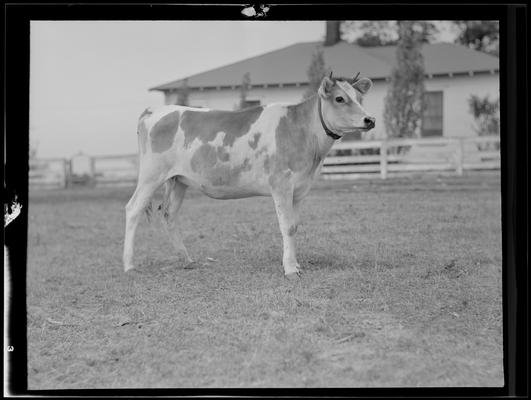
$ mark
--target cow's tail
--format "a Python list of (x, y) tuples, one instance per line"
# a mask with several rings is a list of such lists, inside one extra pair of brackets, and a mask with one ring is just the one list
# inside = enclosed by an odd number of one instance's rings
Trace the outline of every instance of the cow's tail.
[(148, 129), (146, 125), (145, 120), (152, 115), (153, 111), (148, 106), (140, 116), (138, 120), (137, 127), (138, 152), (138, 156), (139, 168), (140, 170), (140, 164), (142, 164), (143, 157), (146, 153), (148, 144), (147, 145), (148, 137)]
[(152, 201), (150, 201), (147, 206), (146, 206), (144, 210), (148, 223), (151, 223), (152, 211)]
[[(157, 210), (160, 214), (161, 218), (165, 221), (167, 221), (169, 217), (170, 195), (173, 190), (176, 183), (176, 178), (171, 178), (164, 183), (164, 192), (162, 202), (157, 206)], [(151, 201), (145, 209), (145, 211), (148, 222), (151, 222), (151, 218), (153, 214), (153, 201)]]
[[(137, 164), (138, 174), (138, 180), (140, 177), (144, 156), (147, 151), (147, 147), (148, 131), (145, 123), (145, 119), (149, 117), (153, 112), (149, 106), (143, 112), (138, 119), (137, 128), (138, 152)], [(152, 201), (150, 201), (144, 210), (148, 223), (151, 223), (153, 212), (153, 208)]]

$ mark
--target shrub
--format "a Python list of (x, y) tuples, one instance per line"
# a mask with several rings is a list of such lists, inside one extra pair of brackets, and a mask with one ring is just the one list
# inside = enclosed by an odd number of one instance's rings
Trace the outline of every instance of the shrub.
[[(474, 131), (480, 136), (500, 135), (499, 98), (491, 101), (488, 95), (482, 97), (475, 95), (471, 95), (468, 100), (469, 109), (475, 120)], [(485, 144), (478, 144), (478, 150), (499, 150), (499, 143), (489, 143)]]

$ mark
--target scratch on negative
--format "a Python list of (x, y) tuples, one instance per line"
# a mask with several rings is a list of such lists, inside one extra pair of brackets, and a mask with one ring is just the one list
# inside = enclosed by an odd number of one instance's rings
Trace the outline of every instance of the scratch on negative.
[(22, 206), (21, 204), (16, 201), (17, 197), (15, 196), (14, 200), (12, 202), (9, 206), (6, 204), (4, 204), (4, 227), (5, 227), (15, 219), (17, 218), (20, 213)]

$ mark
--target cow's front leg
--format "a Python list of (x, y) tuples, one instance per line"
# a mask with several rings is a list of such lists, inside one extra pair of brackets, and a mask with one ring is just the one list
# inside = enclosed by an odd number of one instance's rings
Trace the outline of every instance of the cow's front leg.
[(295, 226), (296, 228), (294, 229), (297, 229), (301, 222), (300, 219), (300, 207), (302, 199), (303, 198), (294, 198), (293, 203), (294, 216)]
[(300, 267), (296, 259), (296, 253), (294, 237), (297, 227), (296, 216), (293, 205), (293, 186), (289, 182), (274, 189), (272, 194), (283, 240), (283, 264), (285, 275), (288, 276), (300, 275)]

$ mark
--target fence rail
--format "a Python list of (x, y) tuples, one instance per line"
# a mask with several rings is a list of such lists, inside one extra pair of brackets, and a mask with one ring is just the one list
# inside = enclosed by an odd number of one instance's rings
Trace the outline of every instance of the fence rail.
[[(393, 176), (400, 176), (413, 173), (448, 172), (458, 175), (463, 175), (465, 170), (488, 170), (500, 168), (500, 136), (486, 136), (469, 138), (437, 138), (380, 140), (359, 142), (355, 141), (338, 143), (333, 147), (329, 156), (325, 159), (321, 173), (324, 179), (357, 179), (365, 177), (373, 178), (379, 175), (383, 180)], [(373, 154), (368, 155), (361, 153), (369, 151)]]
[(130, 185), (136, 183), (138, 166), (138, 154), (130, 154), (128, 155), (106, 156), (100, 156), (92, 157), (92, 163), (93, 183), (97, 186), (113, 186)]
[(41, 188), (62, 188), (67, 187), (70, 179), (70, 161), (62, 158), (49, 158), (45, 159), (38, 159), (30, 160), (29, 167), (29, 183), (30, 187)]
[[(335, 144), (324, 162), (320, 175), (325, 179), (347, 179), (400, 177), (417, 173), (428, 173), (432, 172), (448, 174), (463, 175), (465, 170), (495, 170), (500, 168), (500, 138), (496, 136), (457, 138), (395, 139), (391, 140), (359, 141), (340, 142)], [(55, 158), (30, 160), (29, 187), (52, 188), (64, 188), (79, 184), (89, 184), (100, 186), (132, 185), (136, 182), (138, 167), (138, 154), (127, 154), (125, 155), (83, 156), (88, 159), (87, 170), (82, 172), (73, 170), (74, 158), (70, 159)]]

